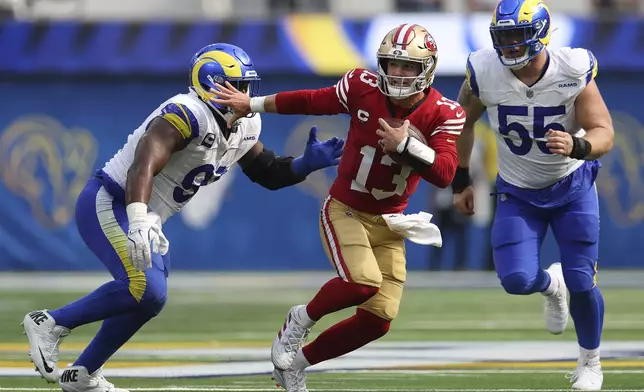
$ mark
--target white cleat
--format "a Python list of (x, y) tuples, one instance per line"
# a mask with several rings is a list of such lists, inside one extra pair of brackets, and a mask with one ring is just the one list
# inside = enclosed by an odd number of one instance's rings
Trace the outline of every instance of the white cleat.
[(282, 328), (278, 333), (273, 342), (271, 352), (272, 362), (276, 369), (283, 370), (288, 369), (291, 365), (296, 354), (305, 343), (309, 333), (310, 329), (299, 320), (298, 313), (299, 309), (305, 307), (305, 305), (298, 305), (291, 308), (288, 313)]
[(593, 391), (597, 391), (601, 390), (603, 382), (603, 375), (600, 363), (598, 362), (592, 365), (587, 363), (585, 364), (578, 364), (577, 369), (572, 373), (566, 376), (573, 383), (571, 387), (574, 390)]
[(87, 369), (83, 366), (72, 366), (63, 370), (60, 377), (60, 386), (64, 392), (129, 392), (128, 390), (116, 387), (105, 379), (102, 374), (102, 368), (97, 369), (93, 374), (89, 375)]
[(29, 341), (30, 349), (29, 354), (38, 371), (48, 382), (53, 383), (57, 382), (59, 378), (59, 371), (57, 365), (59, 357), (59, 348), (63, 338), (70, 334), (70, 330), (64, 327), (56, 325), (55, 321), (48, 312), (47, 310), (39, 310), (28, 313), (24, 318), (22, 323), (25, 334)]
[(272, 378), (275, 382), (277, 387), (284, 388), (288, 392), (308, 392), (306, 385), (306, 374), (305, 370), (301, 369), (296, 369), (290, 368), (286, 370), (273, 369), (273, 373)]
[(568, 321), (569, 309), (567, 300), (568, 294), (562, 271), (561, 263), (554, 263), (546, 270), (551, 278), (552, 284), (556, 289), (551, 295), (544, 295), (545, 302), (544, 306), (544, 310), (546, 321), (546, 326), (549, 332), (556, 335), (563, 333), (565, 331)]

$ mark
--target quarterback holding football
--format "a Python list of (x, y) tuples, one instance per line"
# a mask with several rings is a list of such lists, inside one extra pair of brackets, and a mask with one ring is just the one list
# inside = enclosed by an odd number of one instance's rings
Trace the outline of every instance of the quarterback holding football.
[[(324, 248), (338, 276), (328, 281), (308, 304), (292, 307), (272, 346), (273, 378), (289, 392), (306, 392), (304, 368), (346, 354), (384, 336), (397, 315), (406, 277), (405, 236), (393, 228), (391, 219), (401, 216), (421, 179), (442, 188), (451, 184), (457, 165), (456, 141), (465, 121), (465, 113), (458, 103), (446, 98), (432, 86), (438, 58), (436, 42), (426, 28), (415, 24), (403, 24), (387, 32), (377, 52), (378, 70), (351, 69), (333, 86), (320, 89), (283, 92), (268, 96), (250, 98), (229, 84), (217, 85), (217, 102), (233, 109), (232, 121), (253, 112), (319, 115), (349, 114), (351, 118), (347, 140), (337, 176), (319, 214), (320, 232)], [(355, 315), (332, 326), (320, 334), (318, 338), (303, 346), (312, 326), (325, 315), (357, 305)], [(414, 218), (428, 229), (416, 242), (432, 244), (431, 225), (422, 212)]]

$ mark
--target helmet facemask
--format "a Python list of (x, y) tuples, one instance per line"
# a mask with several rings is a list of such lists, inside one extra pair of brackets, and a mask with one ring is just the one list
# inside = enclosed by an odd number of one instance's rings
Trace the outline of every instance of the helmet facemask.
[[(432, 71), (435, 65), (433, 56), (426, 59), (402, 58), (397, 58), (394, 56), (378, 55), (378, 86), (381, 92), (390, 97), (400, 99), (405, 98), (422, 91), (431, 85), (433, 78), (433, 73), (429, 79), (427, 74)], [(393, 62), (399, 62), (403, 69), (410, 66), (418, 69), (417, 74), (412, 76), (392, 76), (389, 71), (389, 65)]]
[[(524, 23), (517, 25), (510, 24), (504, 25), (503, 21), (499, 21), (496, 26), (490, 26), (490, 32), (493, 43), (501, 62), (506, 66), (514, 70), (520, 69), (524, 67), (547, 46), (542, 41), (542, 37), (547, 35), (548, 22), (544, 20), (538, 20), (532, 23)], [(514, 51), (522, 54), (516, 56), (508, 57), (503, 53), (508, 51)]]
[[(403, 99), (423, 91), (432, 84), (437, 63), (437, 45), (430, 33), (422, 26), (415, 24), (403, 24), (393, 29), (386, 34), (381, 43), (377, 53), (378, 69), (378, 87), (384, 95), (397, 99)], [(395, 65), (414, 64), (417, 70), (414, 75), (404, 76), (393, 76), (388, 67), (391, 62), (399, 62)], [(407, 75), (406, 69), (403, 65), (403, 73)]]

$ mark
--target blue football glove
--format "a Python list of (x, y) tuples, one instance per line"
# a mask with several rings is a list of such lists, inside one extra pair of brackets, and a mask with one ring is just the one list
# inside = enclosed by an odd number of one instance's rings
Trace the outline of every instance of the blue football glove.
[(306, 176), (314, 171), (328, 167), (338, 165), (344, 148), (345, 140), (337, 137), (332, 138), (322, 142), (317, 139), (317, 127), (313, 126), (310, 131), (308, 139), (303, 156), (296, 158), (292, 161), (292, 171), (299, 176)]

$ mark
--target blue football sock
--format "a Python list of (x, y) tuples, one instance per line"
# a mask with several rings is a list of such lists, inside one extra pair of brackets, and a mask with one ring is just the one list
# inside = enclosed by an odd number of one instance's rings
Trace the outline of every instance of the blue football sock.
[(590, 350), (598, 348), (600, 344), (601, 335), (603, 327), (604, 311), (604, 301), (601, 291), (595, 287), (588, 291), (574, 293), (570, 292), (570, 313), (575, 325), (579, 345), (583, 348)]
[(550, 274), (545, 271), (544, 269), (540, 268), (537, 274), (537, 276), (533, 285), (534, 291), (531, 292), (543, 292), (548, 289), (551, 283), (551, 279)]
[(96, 335), (74, 364), (74, 366), (85, 366), (89, 374), (93, 373), (107, 362), (112, 355), (124, 344), (148, 321), (155, 315), (147, 312), (139, 312), (135, 311), (106, 319)]
[(56, 324), (71, 329), (96, 321), (102, 320), (134, 310), (138, 304), (130, 292), (128, 281), (120, 280), (114, 280), (103, 285), (84, 297), (60, 308), (49, 312), (56, 322)]

